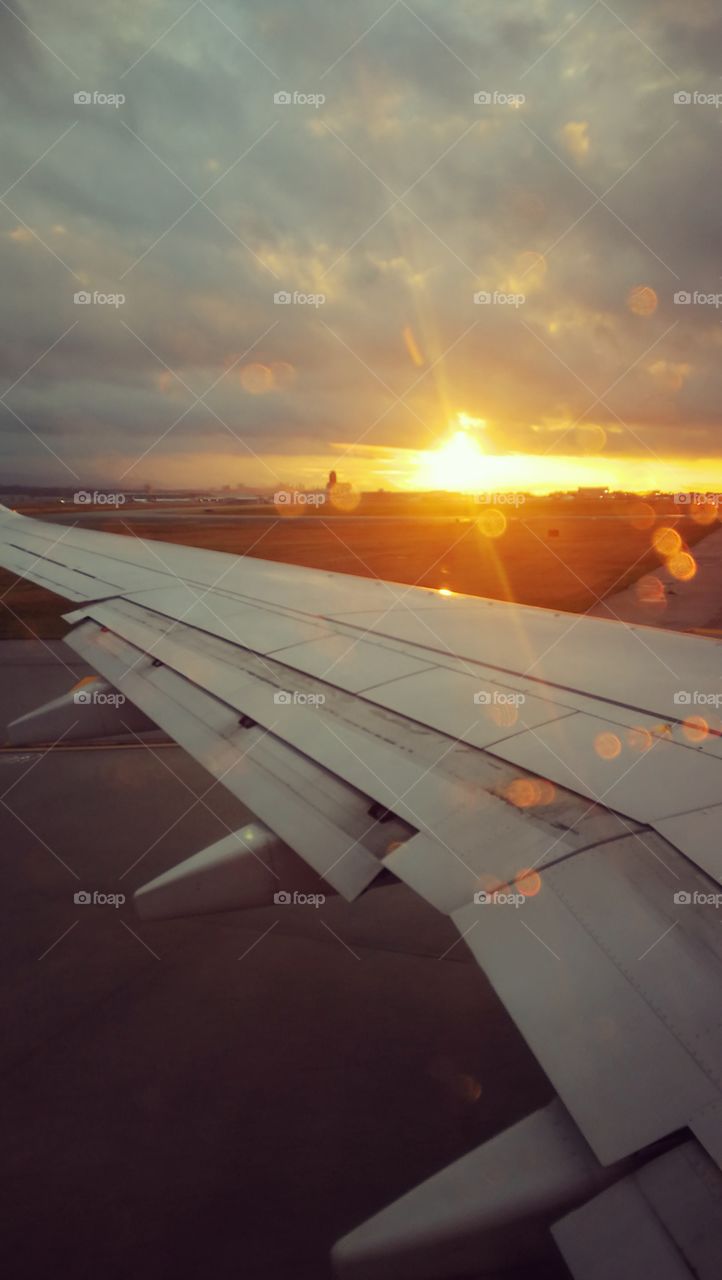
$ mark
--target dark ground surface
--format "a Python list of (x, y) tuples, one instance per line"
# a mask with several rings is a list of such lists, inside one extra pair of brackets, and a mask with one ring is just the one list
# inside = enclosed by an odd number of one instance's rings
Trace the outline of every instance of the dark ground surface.
[[(2, 1098), (6, 1190), (5, 1271), (16, 1280), (53, 1274), (141, 1280), (206, 1276), (219, 1280), (329, 1280), (328, 1250), (335, 1239), (429, 1175), (549, 1099), (549, 1085), (462, 943), (440, 961), (457, 936), (447, 921), (402, 887), (376, 890), (351, 906), (332, 898), (322, 908), (284, 907), (188, 921), (138, 924), (130, 907), (75, 906), (72, 894), (81, 889), (127, 892), (246, 820), (241, 806), (218, 786), (196, 805), (210, 778), (176, 747), (0, 754), (0, 835), (4, 884)], [(76, 659), (62, 646), (8, 642), (0, 646), (0, 703), (5, 721), (69, 687)], [(550, 1243), (549, 1254), (523, 1276), (557, 1280), (568, 1272)], [(121, 880), (124, 871), (147, 849), (141, 862)]]

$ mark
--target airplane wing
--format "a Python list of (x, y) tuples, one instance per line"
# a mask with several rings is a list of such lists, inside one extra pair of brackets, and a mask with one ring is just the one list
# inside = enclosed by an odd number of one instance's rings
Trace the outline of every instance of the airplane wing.
[[(47, 523), (0, 509), (0, 565), (75, 602), (66, 642), (127, 702), (173, 738), (256, 814), (268, 834), (265, 891), (289, 891), (300, 868), (352, 900), (380, 878), (397, 877), (452, 919), (552, 1082), (559, 1099), (440, 1173), (346, 1237), (333, 1250), (337, 1272), (347, 1277), (478, 1275), (482, 1265), (515, 1266), (549, 1226), (576, 1277), (718, 1277), (722, 1255), (722, 803), (722, 646), (716, 640)], [(137, 907), (146, 917), (259, 902), (258, 860), (250, 834), (239, 833), (138, 890)], [(16, 738), (57, 725), (67, 709), (53, 705), (10, 727)]]

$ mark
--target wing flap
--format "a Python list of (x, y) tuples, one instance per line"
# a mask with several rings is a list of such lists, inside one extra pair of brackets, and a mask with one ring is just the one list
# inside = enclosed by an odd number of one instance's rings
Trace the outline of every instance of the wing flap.
[(646, 823), (713, 804), (722, 793), (722, 759), (714, 754), (705, 754), (662, 737), (641, 741), (639, 749), (631, 748), (610, 722), (576, 712), (565, 718), (522, 733), (495, 745), (494, 752), (506, 760), (637, 820)]
[[(281, 838), (348, 899), (359, 895), (384, 868), (369, 847), (374, 826), (385, 845), (391, 837), (389, 830), (378, 831), (368, 817), (368, 798), (346, 791), (339, 795), (336, 780), (323, 774), (312, 762), (260, 728), (241, 729), (236, 711), (167, 668), (152, 668), (145, 653), (111, 633), (104, 633), (95, 622), (85, 622), (66, 638), (71, 647), (107, 678), (248, 807)], [(342, 810), (350, 830), (345, 830), (333, 820)]]
[[(709, 892), (710, 882), (653, 833), (644, 832), (577, 854), (543, 871), (539, 893), (522, 901), (468, 905), (454, 913), (454, 920), (601, 1162), (610, 1164), (691, 1123), (721, 1101), (722, 1029), (717, 1014), (722, 973), (722, 942), (718, 912), (713, 902), (694, 904), (694, 895)], [(691, 904), (675, 902), (678, 893), (690, 894)]]
[(573, 1274), (580, 1280), (637, 1280), (644, 1275), (659, 1280), (717, 1280), (722, 1254), (722, 1176), (694, 1142), (687, 1142), (653, 1160), (556, 1223), (552, 1231)]
[(471, 748), (460, 745), (427, 728), (408, 734), (408, 721), (285, 665), (280, 656), (264, 655), (158, 615), (131, 602), (115, 602), (99, 606), (91, 605), (68, 616), (72, 621), (87, 616), (209, 693), (237, 712), (252, 718), (276, 737), (410, 825), (434, 830), (444, 818), (467, 805), (479, 789), (485, 793), (514, 776), (512, 770)]
[(694, 812), (689, 812), (676, 816), (654, 821), (653, 825), (660, 834), (720, 884), (722, 884), (722, 805), (713, 806)]

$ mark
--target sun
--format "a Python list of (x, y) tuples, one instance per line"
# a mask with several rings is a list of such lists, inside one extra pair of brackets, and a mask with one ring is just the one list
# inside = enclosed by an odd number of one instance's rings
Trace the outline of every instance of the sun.
[(423, 453), (419, 460), (418, 480), (426, 489), (464, 492), (482, 487), (487, 464), (487, 460), (476, 438), (465, 430), (458, 430), (435, 450)]

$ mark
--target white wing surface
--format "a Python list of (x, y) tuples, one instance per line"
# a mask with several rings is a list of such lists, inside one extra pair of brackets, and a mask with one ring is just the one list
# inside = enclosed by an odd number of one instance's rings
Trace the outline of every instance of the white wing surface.
[[(576, 1274), (596, 1277), (594, 1243), (607, 1218), (621, 1212), (639, 1225), (637, 1245), (625, 1261), (623, 1233), (616, 1236), (614, 1274), (631, 1274), (648, 1247), (649, 1275), (713, 1275), (707, 1259), (722, 1256), (722, 999), (722, 746), (717, 709), (722, 701), (722, 649), (719, 641), (269, 562), (43, 523), (1, 509), (0, 565), (75, 602), (67, 643), (146, 716), (176, 740), (317, 874), (350, 900), (390, 872), (452, 918), (556, 1088), (560, 1111), (495, 1139), (494, 1161), (534, 1160), (540, 1139), (548, 1143), (548, 1165), (525, 1181), (524, 1202), (485, 1187), (483, 1147), (461, 1222), (450, 1212), (434, 1229), (434, 1275), (465, 1274), (497, 1239), (500, 1220), (559, 1222), (556, 1238)], [(334, 1252), (337, 1269), (348, 1276), (426, 1275), (415, 1237), (430, 1228), (429, 1194), (448, 1204), (447, 1183), (433, 1180), (342, 1241)], [(642, 1222), (663, 1200), (672, 1179), (690, 1205), (665, 1224)], [(703, 1246), (699, 1239), (701, 1184), (712, 1198)], [(440, 1180), (467, 1177), (453, 1165)]]

